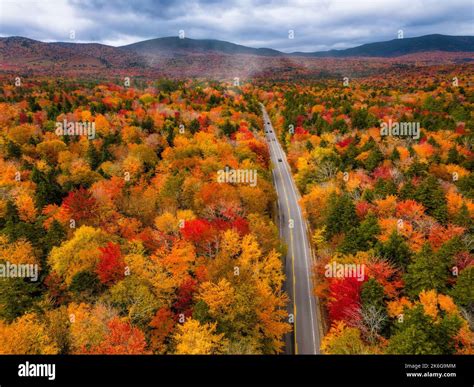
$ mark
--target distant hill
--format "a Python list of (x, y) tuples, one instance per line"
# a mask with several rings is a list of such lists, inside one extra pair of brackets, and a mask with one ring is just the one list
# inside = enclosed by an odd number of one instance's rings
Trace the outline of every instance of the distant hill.
[(420, 37), (396, 39), (390, 41), (371, 43), (348, 49), (306, 53), (298, 52), (286, 54), (277, 50), (265, 48), (253, 48), (224, 41), (207, 39), (201, 40), (187, 38), (169, 37), (153, 39), (120, 47), (127, 51), (134, 51), (141, 54), (150, 55), (190, 52), (200, 53), (207, 52), (216, 52), (226, 54), (244, 54), (264, 56), (298, 56), (321, 57), (396, 57), (414, 53), (434, 51), (457, 52), (474, 52), (474, 36), (451, 36), (435, 34)]
[(417, 53), (434, 51), (455, 52), (474, 52), (474, 36), (453, 36), (435, 34), (418, 37), (398, 39), (387, 41), (366, 44), (352, 48), (341, 50), (333, 50), (320, 52), (304, 53), (298, 52), (292, 53), (292, 55), (318, 57), (394, 57)]
[(207, 39), (196, 39), (173, 37), (163, 37), (144, 41), (120, 47), (127, 51), (132, 51), (143, 54), (156, 54), (182, 52), (194, 52), (199, 53), (211, 51), (226, 54), (243, 54), (269, 56), (280, 56), (284, 53), (273, 49), (265, 48), (253, 48), (224, 41)]
[(52, 67), (60, 69), (69, 68), (73, 69), (90, 68), (114, 68), (143, 67), (146, 65), (144, 60), (131, 53), (125, 52), (115, 47), (94, 43), (78, 43), (60, 42), (46, 43), (22, 37), (14, 37), (0, 38), (0, 68), (4, 67), (8, 68), (13, 66), (17, 66), (23, 69), (39, 69), (47, 67)]

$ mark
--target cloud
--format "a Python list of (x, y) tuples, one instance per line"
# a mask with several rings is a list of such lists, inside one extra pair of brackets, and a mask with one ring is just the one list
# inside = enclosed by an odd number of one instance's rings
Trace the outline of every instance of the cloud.
[[(269, 47), (287, 52), (298, 51), (313, 51), (352, 47), (365, 43), (396, 38), (398, 30), (403, 30), (406, 37), (437, 33), (453, 35), (474, 35), (474, 8), (472, 0), (452, 0), (444, 2), (437, 0), (357, 0), (296, 0), (292, 1), (268, 0), (230, 0), (226, 1), (208, 0), (137, 0), (1, 0), (0, 5), (0, 36), (18, 35), (45, 41), (68, 41), (72, 29), (78, 42), (96, 42), (117, 46), (164, 36), (177, 36), (182, 29), (187, 37), (225, 40), (254, 47)], [(294, 39), (289, 39), (289, 30), (294, 31)]]

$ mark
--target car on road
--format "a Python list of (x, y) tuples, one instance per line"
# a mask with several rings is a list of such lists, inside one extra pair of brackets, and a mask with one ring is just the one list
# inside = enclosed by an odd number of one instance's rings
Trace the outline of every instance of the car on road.
[(282, 162), (282, 159), (280, 158), (278, 158), (278, 162)]

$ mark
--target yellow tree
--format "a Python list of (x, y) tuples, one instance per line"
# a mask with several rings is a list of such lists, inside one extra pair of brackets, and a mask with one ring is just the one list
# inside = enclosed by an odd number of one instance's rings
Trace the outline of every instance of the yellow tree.
[(423, 305), (424, 313), (429, 316), (431, 316), (435, 320), (438, 315), (438, 300), (436, 291), (434, 290), (425, 291), (423, 290), (419, 295), (419, 299), (421, 304)]
[(323, 339), (321, 345), (321, 349), (322, 353), (331, 354), (360, 354), (369, 353), (367, 346), (363, 343), (359, 329), (352, 327), (347, 327), (344, 322), (338, 321), (332, 326), (330, 330)]
[(83, 303), (80, 304), (70, 303), (67, 310), (70, 324), (71, 350), (72, 353), (86, 353), (91, 347), (96, 346), (101, 343), (107, 333), (107, 322), (116, 316), (115, 311), (100, 304), (93, 306)]
[(8, 238), (4, 236), (0, 236), (0, 260), (8, 261), (14, 264), (37, 264), (38, 262), (35, 256), (33, 248), (30, 242), (24, 239), (20, 239), (12, 243), (8, 243)]
[(258, 236), (259, 244), (263, 253), (268, 254), (271, 250), (280, 248), (280, 241), (277, 228), (273, 222), (269, 218), (260, 214), (252, 213), (247, 216), (250, 230), (252, 234)]
[(281, 352), (284, 343), (282, 339), (285, 334), (291, 332), (291, 327), (285, 320), (287, 316), (285, 309), (287, 298), (285, 295), (279, 295), (272, 291), (269, 286), (267, 286), (262, 283), (256, 283), (257, 289), (258, 301), (256, 309), (259, 320), (257, 326), (263, 333), (266, 341), (268, 342), (267, 347), (267, 352), (277, 353)]
[(21, 354), (25, 355), (54, 354), (58, 354), (58, 348), (51, 337), (48, 336), (45, 326), (38, 322), (37, 316), (33, 314), (25, 314), (9, 325), (0, 321), (0, 354)]
[[(142, 282), (142, 286), (150, 286), (153, 292), (155, 301), (161, 302), (166, 305), (170, 303), (171, 296), (174, 290), (177, 285), (176, 281), (165, 268), (162, 262), (157, 256), (147, 257), (141, 254), (134, 253), (125, 256), (125, 262), (131, 274), (124, 282), (130, 282), (133, 277), (137, 277)], [(115, 287), (120, 288), (127, 284), (118, 283)]]
[(99, 261), (100, 253), (99, 247), (104, 246), (110, 239), (107, 235), (100, 230), (87, 226), (81, 226), (74, 234), (72, 238), (58, 247), (54, 247), (51, 252), (48, 260), (53, 270), (64, 279), (68, 286), (76, 274), (85, 270), (93, 271)]
[(234, 289), (231, 283), (224, 278), (216, 284), (211, 282), (206, 282), (201, 285), (197, 299), (204, 301), (208, 305), (210, 317), (219, 318), (230, 313), (231, 311), (235, 295)]
[(58, 162), (58, 158), (59, 152), (67, 150), (67, 145), (62, 141), (58, 139), (54, 139), (52, 140), (47, 140), (40, 143), (36, 146), (36, 150), (40, 156), (41, 156), (47, 161), (52, 164), (56, 164)]
[(177, 234), (179, 229), (179, 226), (177, 218), (172, 213), (168, 212), (164, 212), (164, 213), (156, 217), (154, 221), (155, 227), (160, 231), (169, 234)]
[(170, 252), (161, 257), (161, 261), (165, 269), (170, 272), (177, 283), (182, 282), (186, 277), (189, 272), (192, 271), (196, 258), (195, 247), (190, 243), (182, 240), (175, 243), (172, 248)]
[(279, 254), (274, 249), (263, 258), (262, 264), (262, 268), (260, 272), (260, 279), (264, 281), (274, 290), (279, 291), (281, 290), (283, 283), (285, 279), (285, 275), (283, 271), (282, 262)]
[[(216, 282), (223, 278), (228, 278), (229, 280), (234, 277), (234, 268), (239, 266), (235, 260), (239, 256), (241, 248), (240, 247), (240, 238), (238, 234), (235, 230), (226, 230), (222, 236), (219, 251), (216, 257), (207, 264), (207, 272), (209, 280)], [(241, 271), (239, 267), (239, 274)]]
[(31, 196), (24, 192), (16, 196), (15, 203), (19, 212), (20, 220), (27, 222), (33, 222), (36, 217), (36, 211), (35, 207), (34, 202)]
[(218, 354), (223, 353), (227, 342), (224, 338), (224, 334), (216, 334), (216, 323), (212, 323), (200, 324), (199, 321), (193, 319), (189, 319), (183, 324), (178, 326), (175, 335), (173, 336), (176, 348), (175, 353), (178, 354)]

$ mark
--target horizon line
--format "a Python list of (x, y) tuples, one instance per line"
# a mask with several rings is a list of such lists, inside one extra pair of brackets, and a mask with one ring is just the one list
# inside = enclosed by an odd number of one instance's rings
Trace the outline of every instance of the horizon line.
[(128, 46), (139, 43), (161, 39), (172, 38), (185, 40), (204, 41), (215, 41), (228, 43), (247, 48), (258, 50), (272, 50), (284, 54), (307, 54), (328, 52), (339, 51), (343, 51), (348, 49), (360, 47), (368, 44), (388, 42), (396, 40), (419, 38), (436, 35), (454, 37), (474, 37), (474, 35), (451, 35), (436, 33), (424, 35), (390, 39), (391, 40), (384, 40), (367, 42), (358, 45), (340, 49), (333, 49), (318, 51), (295, 51), (287, 52), (268, 47), (254, 47), (226, 40), (206, 38), (193, 38), (187, 37), (181, 38), (178, 36), (165, 36), (146, 39), (118, 46), (92, 41), (76, 41), (75, 39), (71, 39), (71, 41), (46, 41), (18, 35), (6, 36), (0, 35), (0, 38), (8, 39), (9, 38), (18, 38), (27, 39), (46, 44), (53, 43), (76, 44), (95, 44), (108, 47), (119, 48)]

